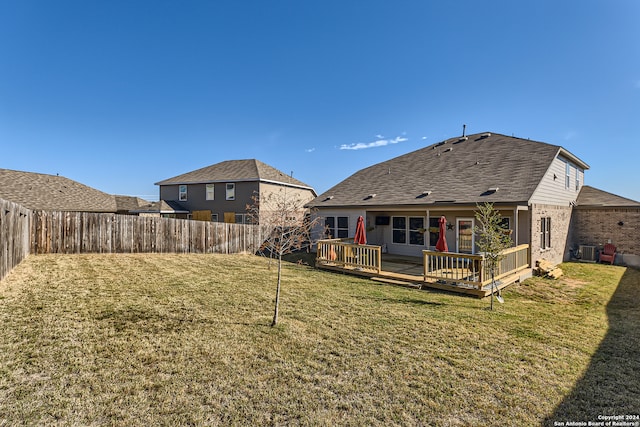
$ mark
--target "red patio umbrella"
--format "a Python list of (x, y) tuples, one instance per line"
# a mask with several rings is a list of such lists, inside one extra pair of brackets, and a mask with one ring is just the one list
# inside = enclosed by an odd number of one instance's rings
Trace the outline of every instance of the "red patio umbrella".
[(357, 221), (355, 234), (354, 239), (354, 243), (363, 245), (367, 243), (365, 229), (364, 220), (365, 219), (361, 216), (360, 215)]
[(439, 237), (437, 243), (435, 247), (436, 250), (442, 252), (448, 252), (448, 247), (445, 234), (446, 228), (446, 220), (445, 216), (441, 216), (439, 220)]

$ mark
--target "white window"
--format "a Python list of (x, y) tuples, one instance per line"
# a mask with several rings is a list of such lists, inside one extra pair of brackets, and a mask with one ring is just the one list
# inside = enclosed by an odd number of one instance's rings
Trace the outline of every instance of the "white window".
[(235, 183), (227, 183), (226, 186), (226, 200), (235, 200)]
[(325, 224), (326, 234), (327, 238), (348, 238), (349, 229), (348, 228), (348, 217), (344, 216), (340, 216), (336, 217), (325, 217)]
[(566, 173), (565, 188), (568, 189), (570, 188), (570, 184), (571, 178), (570, 180), (571, 174), (571, 166), (569, 162), (566, 162)]
[(579, 191), (580, 187), (580, 171), (577, 167), (576, 169), (575, 186), (575, 190), (578, 191)]
[(398, 244), (404, 244), (424, 246), (425, 242), (425, 217), (393, 217), (392, 219), (392, 242)]
[(541, 249), (547, 249), (551, 247), (551, 217), (542, 217), (540, 220), (540, 245)]
[(245, 224), (246, 222), (246, 215), (244, 214), (236, 213), (235, 216), (235, 223), (238, 224)]
[(179, 201), (187, 201), (187, 185), (179, 185)]
[(406, 244), (407, 240), (407, 234), (406, 230), (407, 222), (406, 217), (397, 217), (393, 216), (392, 219), (392, 242), (398, 244)]
[(206, 200), (215, 200), (215, 185), (213, 184), (206, 184)]

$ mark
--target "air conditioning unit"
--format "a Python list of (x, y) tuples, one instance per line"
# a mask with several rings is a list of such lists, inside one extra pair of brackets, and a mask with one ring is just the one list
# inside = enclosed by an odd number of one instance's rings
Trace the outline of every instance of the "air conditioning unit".
[(591, 262), (595, 262), (597, 259), (597, 250), (596, 246), (593, 246), (579, 245), (579, 253), (581, 256), (581, 261)]

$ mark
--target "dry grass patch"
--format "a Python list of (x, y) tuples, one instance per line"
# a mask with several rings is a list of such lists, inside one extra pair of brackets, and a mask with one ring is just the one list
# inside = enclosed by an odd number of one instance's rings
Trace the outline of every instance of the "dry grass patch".
[(4, 328), (0, 340), (0, 424), (121, 425), (281, 425), (285, 424), (358, 425), (529, 425), (539, 424), (570, 396), (608, 331), (606, 307), (626, 270), (615, 266), (562, 265), (571, 284), (535, 279), (504, 292), (506, 303), (490, 313), (487, 300), (400, 288), (292, 264), (285, 267), (281, 305), (281, 325), (270, 329), (275, 287), (275, 269), (269, 270), (265, 259), (249, 256), (196, 255), (78, 255), (70, 256), (31, 256), (0, 283), (0, 321)]

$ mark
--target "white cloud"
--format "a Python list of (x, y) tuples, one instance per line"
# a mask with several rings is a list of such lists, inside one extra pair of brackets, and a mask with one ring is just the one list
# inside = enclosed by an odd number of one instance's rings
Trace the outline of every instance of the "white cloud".
[(400, 143), (408, 140), (408, 138), (399, 136), (391, 139), (379, 138), (381, 136), (377, 134), (378, 139), (372, 142), (364, 143), (343, 144), (338, 148), (341, 150), (356, 150), (372, 148), (385, 146), (387, 145)]
[(425, 136), (421, 137), (421, 140), (426, 140), (427, 138), (428, 137)]
[(378, 134), (377, 133), (376, 138), (380, 140), (384, 139), (384, 136), (380, 134)]
[(315, 148), (308, 148), (310, 149), (305, 149), (305, 152), (310, 153), (315, 151)]

